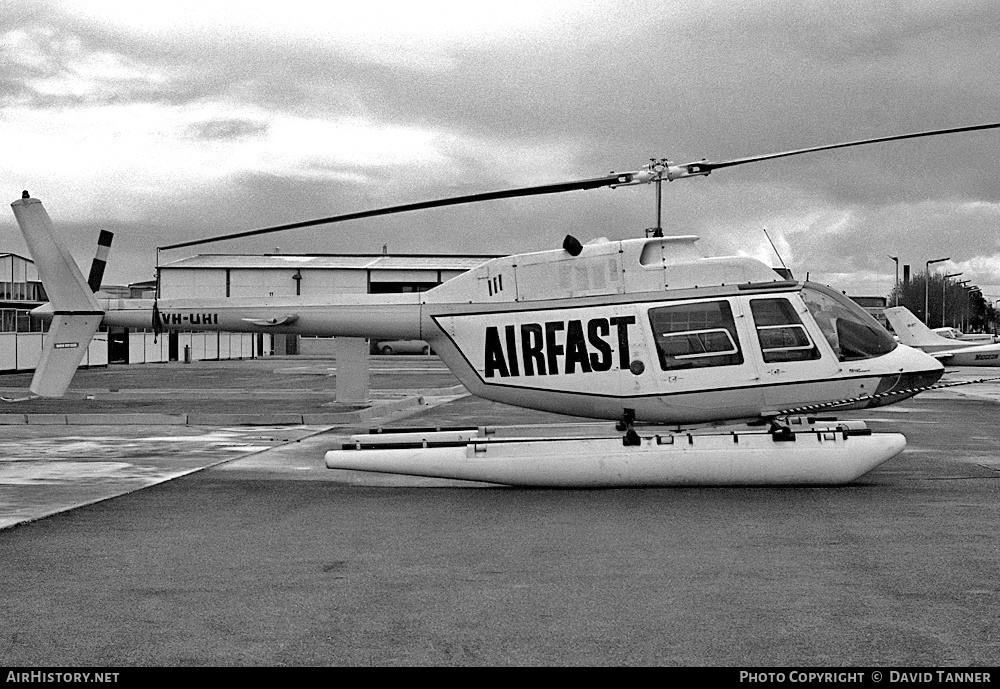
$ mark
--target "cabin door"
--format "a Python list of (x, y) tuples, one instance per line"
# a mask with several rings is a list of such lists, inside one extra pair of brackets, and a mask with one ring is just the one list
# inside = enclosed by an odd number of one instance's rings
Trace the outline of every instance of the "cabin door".
[(655, 387), (673, 416), (694, 421), (758, 416), (762, 402), (758, 370), (751, 355), (746, 351), (751, 343), (742, 304), (736, 299), (718, 298), (669, 303), (649, 308), (648, 317), (653, 345), (651, 355)]
[(819, 344), (821, 335), (815, 328), (807, 309), (797, 295), (769, 296), (745, 298), (745, 306), (752, 332), (752, 355), (759, 370), (766, 411), (776, 412), (809, 405), (829, 398), (829, 385), (840, 368), (827, 348)]

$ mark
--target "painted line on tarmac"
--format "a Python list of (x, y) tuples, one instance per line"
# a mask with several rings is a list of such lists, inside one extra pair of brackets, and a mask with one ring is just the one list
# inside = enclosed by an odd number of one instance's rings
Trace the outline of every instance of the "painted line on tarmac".
[(275, 446), (259, 444), (259, 430), (214, 429), (194, 436), (123, 437), (118, 435), (86, 437), (73, 436), (24, 439), (7, 450), (7, 456), (0, 458), (0, 530), (113, 498), (197, 472), (326, 431), (319, 428), (292, 439), (278, 439)]

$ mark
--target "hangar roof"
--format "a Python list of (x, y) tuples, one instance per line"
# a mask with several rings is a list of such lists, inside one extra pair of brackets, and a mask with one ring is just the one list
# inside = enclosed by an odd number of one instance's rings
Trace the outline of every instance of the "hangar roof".
[(309, 255), (293, 254), (254, 255), (242, 254), (202, 254), (162, 264), (159, 269), (198, 269), (221, 268), (284, 269), (291, 268), (377, 270), (411, 270), (418, 269), (441, 270), (470, 270), (497, 255), (403, 254), (313, 254)]

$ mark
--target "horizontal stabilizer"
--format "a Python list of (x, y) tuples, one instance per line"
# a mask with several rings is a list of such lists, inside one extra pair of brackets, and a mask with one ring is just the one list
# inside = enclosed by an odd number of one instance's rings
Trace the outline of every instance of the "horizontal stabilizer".
[(30, 387), (32, 392), (43, 397), (61, 397), (67, 390), (79, 365), (88, 349), (89, 344), (101, 323), (102, 315), (98, 314), (88, 315), (58, 315), (53, 318), (48, 332), (45, 336), (45, 345), (37, 368)]
[(282, 317), (262, 318), (252, 318), (248, 317), (241, 320), (258, 326), (271, 327), (286, 325), (290, 325), (294, 323), (298, 320), (298, 316), (295, 314), (290, 314)]

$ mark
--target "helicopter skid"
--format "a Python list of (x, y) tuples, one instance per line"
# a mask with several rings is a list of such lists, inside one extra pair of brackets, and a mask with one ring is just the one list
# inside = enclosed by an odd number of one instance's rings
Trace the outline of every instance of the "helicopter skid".
[(676, 434), (640, 436), (638, 445), (625, 446), (621, 437), (506, 439), (487, 438), (437, 439), (416, 433), (411, 441), (398, 437), (392, 442), (368, 443), (368, 439), (358, 435), (342, 449), (326, 452), (326, 467), (331, 468), (477, 481), (525, 487), (588, 488), (694, 486), (841, 485), (853, 481), (903, 451), (907, 442), (902, 434), (875, 434), (844, 428), (802, 431), (776, 436), (766, 432), (715, 434)]

